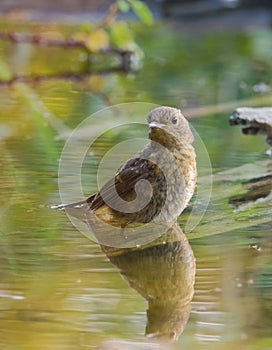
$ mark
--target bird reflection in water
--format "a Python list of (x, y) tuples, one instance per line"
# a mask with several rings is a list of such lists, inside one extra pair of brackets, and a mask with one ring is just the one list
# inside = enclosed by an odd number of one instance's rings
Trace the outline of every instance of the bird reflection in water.
[(140, 248), (131, 249), (117, 248), (105, 246), (100, 246), (113, 264), (117, 266), (121, 274), (128, 282), (131, 287), (147, 300), (148, 304), (146, 334), (149, 338), (166, 341), (176, 341), (184, 329), (190, 314), (190, 304), (194, 291), (195, 269), (195, 261), (193, 253), (187, 238), (179, 226), (176, 224), (158, 239), (147, 245)]

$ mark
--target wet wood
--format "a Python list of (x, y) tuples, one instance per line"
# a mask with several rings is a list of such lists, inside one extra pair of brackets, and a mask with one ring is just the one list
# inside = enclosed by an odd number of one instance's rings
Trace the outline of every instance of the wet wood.
[(241, 194), (230, 197), (229, 202), (233, 207), (237, 211), (242, 210), (255, 204), (267, 202), (272, 200), (272, 174), (267, 175), (258, 178), (254, 178), (248, 181), (242, 182), (242, 188), (247, 191)]
[[(203, 218), (198, 225), (191, 230), (186, 230), (186, 227), (190, 213), (181, 215), (179, 222), (181, 226), (190, 239), (229, 232), (236, 230), (240, 233), (245, 229), (264, 226), (268, 226), (272, 227), (272, 219), (271, 215), (272, 209), (272, 163), (270, 159), (259, 161), (253, 164), (248, 164), (222, 172), (219, 172), (213, 175), (212, 193), (204, 197), (200, 196), (196, 198), (196, 203), (191, 203), (201, 210), (201, 203), (209, 201), (207, 210)], [(199, 178), (202, 187), (209, 186), (210, 178), (208, 177)], [(235, 198), (240, 201), (233, 203)], [(193, 215), (197, 215), (196, 211)]]
[(231, 125), (243, 125), (242, 132), (247, 135), (267, 135), (266, 142), (272, 146), (272, 107), (256, 108), (242, 107), (236, 109), (230, 117), (229, 121)]

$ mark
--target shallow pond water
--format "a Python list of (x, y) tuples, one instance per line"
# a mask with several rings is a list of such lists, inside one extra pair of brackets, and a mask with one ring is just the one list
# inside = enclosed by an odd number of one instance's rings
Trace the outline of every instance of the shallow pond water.
[[(1, 215), (0, 240), (0, 349), (75, 349), (96, 348), (115, 339), (116, 349), (156, 349), (151, 339), (145, 338), (147, 300), (138, 293), (140, 286), (132, 283), (131, 276), (122, 266), (123, 278), (120, 273), (120, 262), (113, 264), (97, 244), (80, 233), (71, 223), (63, 212), (51, 209), (50, 205), (59, 203), (58, 170), (64, 144), (73, 129), (90, 115), (108, 106), (128, 102), (143, 102), (176, 106), (182, 109), (199, 136), (196, 145), (198, 157), (200, 198), (195, 214), (201, 221), (197, 226), (186, 232), (196, 260), (196, 276), (190, 317), (174, 349), (223, 349), (227, 348), (268, 349), (272, 348), (271, 323), (272, 296), (271, 291), (271, 198), (235, 211), (229, 202), (232, 197), (246, 193), (241, 183), (261, 177), (271, 172), (271, 161), (265, 153), (267, 147), (262, 136), (244, 136), (239, 127), (228, 126), (228, 117), (236, 107), (243, 105), (260, 106), (271, 104), (272, 59), (271, 32), (260, 30), (235, 33), (214, 33), (190, 37), (167, 25), (158, 24), (148, 32), (136, 27), (137, 39), (145, 54), (144, 65), (138, 73), (91, 74), (82, 80), (56, 79), (24, 83), (0, 84), (0, 146), (1, 190), (0, 209)], [(82, 53), (76, 50), (69, 52), (54, 48), (35, 48), (28, 44), (16, 45), (0, 41), (0, 73), (3, 80), (15, 75), (56, 73), (62, 71), (83, 69)], [(116, 144), (127, 139), (148, 137), (143, 115), (132, 127), (133, 118), (129, 115), (121, 120), (125, 127), (101, 136), (86, 154), (82, 179), (85, 195), (97, 191), (96, 174), (100, 158)], [(18, 23), (18, 29), (35, 30), (46, 33), (70, 29), (51, 24), (34, 24)], [(69, 196), (73, 198), (77, 160), (72, 154), (67, 171)], [(209, 199), (204, 189), (209, 187), (209, 170), (214, 174), (210, 203), (202, 219), (201, 208)], [(105, 130), (110, 127), (100, 111), (95, 122)], [(192, 203), (179, 220), (182, 230), (194, 204)], [(156, 264), (151, 268), (153, 280), (160, 279), (161, 267), (156, 270)], [(207, 164), (200, 138), (206, 147), (212, 165)], [(12, 28), (14, 23), (3, 20), (1, 28)]]

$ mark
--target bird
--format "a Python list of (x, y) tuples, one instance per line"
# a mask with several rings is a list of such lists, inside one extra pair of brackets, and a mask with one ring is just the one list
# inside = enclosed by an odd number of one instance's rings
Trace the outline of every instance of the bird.
[(82, 209), (88, 214), (94, 214), (96, 218), (104, 222), (121, 228), (132, 227), (154, 221), (161, 222), (174, 223), (182, 212), (187, 206), (194, 192), (195, 188), (197, 175), (195, 150), (192, 144), (194, 137), (188, 122), (179, 109), (166, 106), (160, 106), (150, 111), (147, 116), (149, 143), (124, 164), (110, 180), (97, 192), (82, 201), (66, 205), (62, 205), (58, 208), (65, 210), (68, 214), (84, 220)]

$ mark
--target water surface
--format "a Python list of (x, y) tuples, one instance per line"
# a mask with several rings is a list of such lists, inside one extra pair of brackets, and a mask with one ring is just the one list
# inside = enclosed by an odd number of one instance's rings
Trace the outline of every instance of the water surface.
[[(240, 182), (263, 176), (269, 171), (269, 159), (264, 153), (268, 147), (262, 137), (243, 136), (239, 128), (228, 126), (228, 117), (235, 107), (247, 104), (255, 106), (271, 105), (272, 60), (271, 33), (262, 29), (246, 32), (221, 32), (190, 37), (166, 25), (158, 24), (148, 32), (137, 27), (137, 39), (145, 54), (144, 65), (138, 73), (100, 75), (96, 73), (88, 78), (78, 81), (60, 79), (30, 83), (1, 84), (0, 89), (0, 145), (1, 191), (0, 208), (1, 216), (0, 239), (0, 344), (2, 349), (75, 349), (96, 348), (109, 339), (118, 337), (128, 349), (131, 345), (146, 346), (145, 330), (147, 302), (121, 276), (117, 267), (112, 264), (97, 244), (86, 238), (75, 229), (63, 212), (52, 210), (49, 206), (60, 202), (58, 187), (58, 168), (60, 156), (67, 136), (78, 124), (91, 114), (108, 105), (136, 101), (170, 105), (182, 108), (206, 146), (215, 176), (211, 204), (201, 222), (188, 236), (196, 261), (196, 279), (190, 319), (174, 348), (179, 349), (225, 348), (268, 349), (272, 348), (271, 331), (271, 200), (257, 204), (236, 213), (228, 202), (230, 197), (244, 192)], [(0, 41), (0, 75), (3, 80), (18, 74), (53, 74), (64, 70), (81, 71), (86, 65), (78, 50), (69, 52), (54, 48), (36, 48), (26, 44), (16, 45)], [(100, 157), (113, 145), (127, 137), (147, 137), (145, 128), (140, 126), (107, 136), (95, 144), (87, 160), (86, 170), (85, 191), (92, 194), (96, 189), (96, 171)], [(34, 29), (45, 33), (72, 29), (50, 24), (32, 24), (18, 23), (17, 29)], [(4, 20), (1, 28), (12, 28), (15, 24)], [(200, 169), (200, 178), (207, 175), (205, 164)], [(73, 186), (73, 168), (71, 164), (71, 190)], [(184, 219), (189, 215), (190, 209), (184, 213)], [(182, 216), (180, 222), (181, 228), (184, 221)]]

